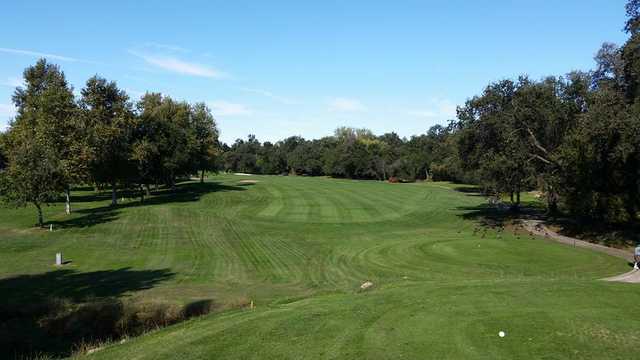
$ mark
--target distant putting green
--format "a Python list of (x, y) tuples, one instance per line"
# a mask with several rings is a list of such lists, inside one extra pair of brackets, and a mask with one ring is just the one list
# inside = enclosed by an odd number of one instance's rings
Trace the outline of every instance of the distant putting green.
[[(475, 217), (484, 210), (485, 198), (456, 190), (457, 185), (442, 183), (393, 184), (379, 182), (297, 177), (220, 175), (203, 184), (181, 183), (176, 194), (158, 193), (141, 206), (136, 199), (125, 199), (118, 208), (108, 208), (109, 196), (81, 190), (74, 193), (74, 214), (65, 217), (61, 203), (46, 209), (46, 218), (54, 224), (52, 232), (33, 229), (34, 209), (0, 210), (0, 290), (9, 292), (12, 278), (31, 273), (31, 281), (12, 295), (26, 301), (35, 296), (73, 297), (108, 296), (154, 299), (184, 304), (210, 299), (221, 309), (216, 313), (144, 335), (90, 354), (95, 359), (418, 359), (519, 359), (538, 358), (625, 359), (637, 355), (640, 342), (640, 286), (605, 282), (598, 279), (629, 271), (628, 264), (614, 257), (525, 236), (478, 229)], [(60, 270), (52, 265), (57, 251), (71, 261)], [(362, 292), (359, 285), (370, 280), (374, 286)], [(245, 305), (254, 302), (254, 310)]]

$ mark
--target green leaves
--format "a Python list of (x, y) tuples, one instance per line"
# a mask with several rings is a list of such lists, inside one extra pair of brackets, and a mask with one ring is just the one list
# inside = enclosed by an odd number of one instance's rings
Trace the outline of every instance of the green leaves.
[[(5, 142), (6, 169), (0, 174), (2, 178), (0, 191), (4, 201), (16, 206), (23, 206), (31, 202), (39, 209), (41, 204), (47, 203), (55, 199), (69, 182), (72, 160), (76, 158), (73, 152), (74, 124), (77, 114), (77, 109), (74, 102), (72, 90), (68, 85), (63, 74), (57, 66), (48, 63), (43, 58), (35, 65), (26, 69), (24, 73), (25, 87), (18, 88), (13, 96), (13, 100), (18, 109), (18, 114), (7, 132)], [(43, 225), (40, 217), (39, 224)]]

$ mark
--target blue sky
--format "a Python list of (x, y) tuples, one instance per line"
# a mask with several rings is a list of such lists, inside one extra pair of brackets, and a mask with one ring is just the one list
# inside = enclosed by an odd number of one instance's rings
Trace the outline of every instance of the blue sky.
[(368, 127), (378, 134), (394, 130), (402, 136), (423, 133), (431, 126), (455, 117), (455, 106), (481, 91), (487, 83), (524, 74), (537, 78), (547, 75), (561, 75), (573, 69), (587, 70), (593, 67), (593, 55), (604, 41), (624, 43), (624, 0), (595, 0), (359, 1), (182, 1), (6, 1), (0, 12), (0, 128), (4, 127), (12, 115), (11, 94), (20, 81), (22, 70), (43, 56), (60, 65), (78, 93), (86, 79), (95, 74), (114, 80), (136, 100), (146, 90), (162, 92), (178, 99), (209, 104), (221, 130), (221, 139), (229, 143), (252, 132), (260, 139), (273, 141), (292, 135), (315, 138), (331, 134), (337, 126)]

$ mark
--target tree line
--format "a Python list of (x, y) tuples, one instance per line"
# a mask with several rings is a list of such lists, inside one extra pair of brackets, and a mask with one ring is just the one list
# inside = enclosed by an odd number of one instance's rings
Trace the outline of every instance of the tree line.
[(509, 194), (514, 209), (520, 207), (520, 192), (538, 189), (543, 194), (549, 213), (554, 214), (561, 210), (583, 220), (599, 220), (610, 223), (635, 221), (640, 207), (640, 73), (640, 0), (630, 0), (626, 6), (628, 19), (624, 27), (630, 38), (621, 46), (606, 42), (595, 55), (596, 67), (590, 71), (574, 71), (560, 77), (550, 76), (536, 81), (526, 76), (491, 83), (478, 95), (471, 98), (457, 108), (457, 119), (450, 122), (448, 126), (433, 126), (427, 133), (406, 139), (392, 133), (376, 136), (366, 129), (338, 128), (334, 135), (315, 140), (292, 137), (274, 143), (266, 142), (262, 144), (252, 135), (245, 140), (240, 139), (230, 146), (224, 145), (221, 167), (227, 171), (269, 174), (299, 174), (382, 180), (393, 178), (404, 180), (428, 179), (464, 182), (478, 184), (489, 195)]
[(386, 180), (392, 178), (410, 181), (421, 179), (452, 180), (456, 179), (456, 174), (449, 174), (446, 164), (449, 154), (453, 154), (455, 145), (452, 141), (452, 128), (436, 125), (429, 130), (427, 134), (413, 136), (409, 139), (401, 138), (395, 133), (389, 133), (379, 136), (374, 135), (370, 130), (341, 127), (335, 130), (334, 135), (312, 140), (307, 140), (298, 136), (293, 136), (274, 143), (268, 142), (261, 143), (251, 134), (246, 140), (238, 139), (230, 146), (223, 144), (223, 153), (220, 164), (221, 168), (229, 172), (240, 172), (260, 174), (281, 174), (323, 176), (358, 179)]
[(595, 56), (596, 66), (592, 71), (573, 71), (562, 77), (550, 76), (537, 81), (525, 76), (495, 82), (457, 108), (457, 117), (445, 126), (436, 125), (423, 134), (404, 139), (393, 132), (376, 136), (370, 130), (341, 127), (331, 136), (310, 140), (294, 136), (275, 142), (261, 142), (253, 135), (229, 145), (218, 143), (218, 133), (213, 116), (203, 103), (188, 105), (157, 93), (146, 93), (135, 105), (115, 83), (96, 76), (88, 80), (77, 100), (59, 68), (42, 60), (24, 72), (25, 86), (17, 89), (13, 98), (18, 111), (8, 130), (0, 136), (0, 192), (5, 200), (16, 205), (31, 203), (37, 207), (42, 225), (41, 205), (65, 195), (69, 212), (69, 194), (72, 184), (93, 183), (112, 190), (112, 203), (116, 205), (118, 188), (137, 189), (143, 199), (152, 185), (174, 186), (178, 178), (199, 173), (202, 182), (205, 171), (214, 170), (260, 174), (290, 174), (394, 181), (441, 180), (479, 184), (487, 194), (510, 194), (514, 210), (519, 207), (521, 191), (541, 190), (550, 213), (562, 211), (582, 219), (595, 219), (613, 223), (635, 221), (640, 207), (640, 37), (640, 0), (629, 0), (626, 6), (628, 18), (624, 27), (630, 38), (621, 46), (605, 42)]
[(0, 193), (5, 202), (18, 206), (33, 204), (38, 212), (38, 225), (43, 226), (42, 206), (64, 196), (66, 200), (66, 213), (71, 212), (70, 193), (73, 184), (95, 184), (100, 188), (111, 188), (112, 205), (117, 205), (117, 189), (133, 189), (139, 191), (142, 202), (152, 186), (165, 185), (173, 188), (178, 178), (199, 173), (203, 182), (205, 171), (214, 169), (219, 147), (216, 123), (209, 109), (202, 103), (191, 104), (175, 100), (157, 93), (147, 93), (136, 103), (132, 102), (126, 92), (118, 88), (116, 83), (97, 76), (88, 79), (78, 100), (59, 66), (42, 59), (24, 71), (24, 85), (16, 89), (12, 98), (18, 112), (5, 132), (0, 135)]

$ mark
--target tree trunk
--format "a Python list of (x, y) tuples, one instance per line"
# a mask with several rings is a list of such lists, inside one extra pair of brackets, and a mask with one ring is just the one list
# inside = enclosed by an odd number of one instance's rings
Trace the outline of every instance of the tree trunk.
[(514, 193), (512, 190), (510, 193), (510, 201), (513, 205), (514, 201)]
[(557, 200), (555, 199), (549, 199), (548, 204), (548, 211), (552, 218), (553, 218), (557, 215), (558, 211), (558, 207)]
[(70, 196), (70, 188), (68, 185), (65, 189), (65, 213), (68, 215), (72, 214), (71, 213)]
[(114, 182), (112, 182), (112, 199), (111, 206), (113, 206), (117, 205), (117, 198), (116, 187), (116, 183)]
[(174, 191), (176, 190), (176, 180), (173, 174), (171, 174), (170, 179), (170, 188), (173, 192)]
[(144, 203), (145, 189), (143, 185), (140, 185), (140, 202), (143, 203)]
[(516, 193), (516, 205), (519, 206), (521, 201), (520, 198), (520, 191), (519, 189)]
[(43, 215), (41, 207), (39, 203), (34, 203), (35, 207), (36, 206), (38, 213), (38, 225), (39, 227), (43, 227), (44, 225)]
[(149, 186), (149, 184), (145, 184), (146, 194), (148, 196), (152, 195), (151, 194), (150, 184)]
[(204, 167), (201, 171), (200, 183), (204, 183), (205, 170)]

